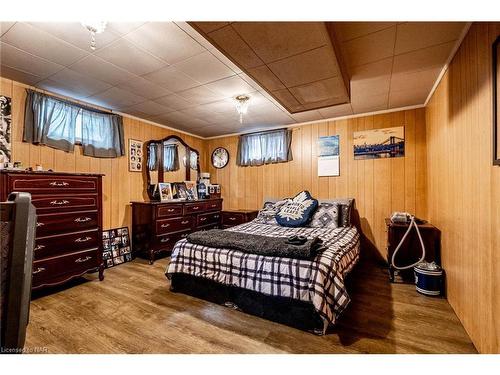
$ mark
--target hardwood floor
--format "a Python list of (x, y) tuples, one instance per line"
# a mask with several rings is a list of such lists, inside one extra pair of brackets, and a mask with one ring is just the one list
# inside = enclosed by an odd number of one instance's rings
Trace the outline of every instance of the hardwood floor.
[(371, 264), (359, 265), (352, 274), (350, 290), (353, 300), (335, 328), (325, 336), (318, 336), (181, 294), (171, 293), (164, 272), (169, 259), (158, 260), (152, 267), (145, 261), (138, 259), (105, 271), (105, 281), (99, 282), (95, 275), (75, 282), (72, 287), (37, 295), (32, 303), (30, 321), (27, 334), (26, 347), (46, 347), (49, 353), (476, 353), (474, 346), (446, 300), (418, 295), (413, 285), (389, 284), (385, 270)]

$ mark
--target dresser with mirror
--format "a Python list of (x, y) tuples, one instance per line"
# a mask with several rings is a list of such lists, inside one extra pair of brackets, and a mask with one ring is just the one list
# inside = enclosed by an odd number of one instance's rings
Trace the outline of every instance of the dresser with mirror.
[(152, 263), (160, 254), (170, 252), (177, 241), (185, 237), (193, 231), (220, 228), (221, 222), (222, 198), (187, 200), (160, 201), (157, 184), (165, 182), (173, 183), (188, 181), (197, 181), (200, 175), (199, 151), (191, 147), (180, 138), (176, 136), (169, 136), (160, 140), (152, 140), (146, 143), (145, 188), (149, 199), (145, 201), (132, 201), (132, 239), (134, 255), (144, 256)]

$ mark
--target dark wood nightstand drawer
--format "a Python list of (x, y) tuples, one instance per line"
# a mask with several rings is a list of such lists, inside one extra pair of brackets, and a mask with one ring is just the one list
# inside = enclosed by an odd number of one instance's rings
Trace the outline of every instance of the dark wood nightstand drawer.
[(222, 224), (225, 225), (237, 225), (241, 224), (245, 222), (245, 214), (241, 213), (229, 212), (224, 212), (223, 210), (222, 215)]

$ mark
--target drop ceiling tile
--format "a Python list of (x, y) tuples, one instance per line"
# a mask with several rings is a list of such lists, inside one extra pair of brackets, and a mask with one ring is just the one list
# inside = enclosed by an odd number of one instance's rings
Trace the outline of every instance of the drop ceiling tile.
[(345, 42), (342, 47), (348, 66), (352, 67), (369, 63), (393, 56), (396, 33), (396, 26), (393, 27)]
[(343, 42), (363, 36), (379, 31), (383, 30), (392, 26), (396, 26), (396, 22), (334, 22), (334, 28), (336, 37), (339, 42)]
[(12, 27), (15, 23), (16, 22), (0, 22), (0, 37)]
[(89, 55), (89, 56), (77, 62), (69, 67), (73, 70), (82, 74), (108, 83), (112, 85), (117, 85), (123, 82), (131, 80), (137, 77), (137, 76), (133, 74), (94, 55)]
[(281, 90), (286, 88), (276, 75), (265, 65), (260, 67), (249, 69), (248, 72), (250, 74), (261, 83), (265, 87), (271, 91)]
[(319, 111), (317, 110), (313, 110), (309, 111), (292, 114), (291, 116), (295, 121), (300, 122), (318, 121), (323, 119), (323, 117)]
[(313, 82), (329, 78), (339, 75), (339, 71), (336, 62), (336, 57), (331, 46), (324, 46), (319, 48), (312, 50), (284, 59), (268, 64), (270, 69), (280, 80), (286, 87), (291, 87)]
[(191, 107), (186, 109), (180, 110), (180, 112), (192, 117), (202, 119), (206, 119), (208, 120), (211, 116), (215, 116), (217, 114), (205, 106), (201, 105), (199, 106)]
[(133, 94), (127, 91), (114, 87), (110, 88), (110, 89), (87, 98), (86, 100), (90, 101), (97, 104), (110, 108), (115, 109), (127, 107), (146, 101), (144, 98)]
[(335, 77), (320, 81), (290, 88), (290, 90), (293, 95), (300, 103), (305, 105), (324, 101), (343, 102), (347, 101), (348, 99), (344, 85), (344, 80), (340, 77)]
[(158, 59), (146, 52), (140, 49), (130, 42), (120, 38), (119, 40), (104, 48), (96, 52), (95, 54), (103, 59), (128, 71), (135, 74), (140, 75), (146, 74), (160, 69), (167, 65), (166, 63)]
[(426, 48), (396, 56), (394, 58), (393, 74), (407, 72), (422, 70), (428, 69), (432, 67), (443, 66), (446, 62), (455, 44), (455, 42), (448, 43)]
[[(71, 86), (65, 85), (64, 83), (52, 81), (50, 78), (41, 81), (36, 84), (37, 88), (48, 91), (52, 93), (60, 95), (77, 100), (82, 100), (87, 101), (87, 93), (83, 91), (79, 90), (75, 90), (75, 88)], [(95, 103), (93, 104), (100, 105), (99, 103)]]
[(148, 99), (153, 99), (162, 97), (171, 94), (172, 92), (160, 86), (156, 85), (150, 81), (141, 77), (133, 77), (135, 78), (126, 81), (116, 86), (117, 87), (130, 92), (136, 95), (141, 96)]
[(227, 78), (210, 83), (205, 85), (210, 90), (225, 97), (234, 97), (241, 94), (248, 94), (257, 91), (239, 76), (233, 76), (228, 78)]
[(236, 113), (236, 108), (234, 100), (230, 99), (224, 99), (199, 106), (205, 108), (210, 111), (221, 114), (231, 114)]
[(229, 25), (220, 29), (219, 29), (208, 34), (217, 45), (224, 46), (224, 52), (231, 56), (239, 65), (247, 69), (253, 68), (259, 66), (264, 65), (264, 63), (236, 32), (232, 26)]
[(156, 102), (160, 104), (173, 109), (177, 111), (183, 109), (194, 106), (194, 104), (187, 100), (176, 94), (172, 94), (164, 97), (158, 98), (154, 100)]
[(294, 111), (302, 110), (302, 106), (292, 93), (287, 89), (283, 89), (281, 90), (277, 90), (272, 92), (272, 93), (278, 100), (286, 105), (286, 107), (290, 108)]
[(8, 44), (0, 42), (0, 60), (2, 65), (6, 65), (38, 77), (44, 78), (49, 76), (64, 68), (64, 66), (54, 63), (30, 54)]
[(18, 22), (1, 37), (1, 40), (18, 48), (32, 54), (53, 62), (66, 66), (71, 64), (87, 55), (88, 53), (45, 32), (25, 23)]
[(188, 22), (182, 21), (175, 21), (174, 23), (183, 30), (191, 37), (195, 40), (206, 49), (209, 50), (214, 48), (214, 46), (209, 42), (197, 31), (190, 25), (189, 26)]
[(20, 82), (29, 85), (34, 85), (41, 81), (42, 77), (37, 76), (8, 66), (0, 65), (0, 76), (6, 78)]
[(195, 133), (198, 135), (205, 137), (210, 137), (219, 135), (223, 134), (227, 130), (219, 125), (210, 125), (212, 126), (208, 126), (196, 129)]
[(125, 36), (125, 38), (149, 52), (153, 55), (171, 64), (181, 61), (207, 50), (188, 35), (173, 22), (149, 22), (134, 30)]
[(391, 91), (389, 95), (389, 107), (395, 108), (408, 106), (419, 105), (424, 104), (430, 90), (424, 87), (420, 88), (413, 88), (404, 90), (396, 91)]
[(174, 66), (195, 80), (203, 84), (235, 75), (235, 73), (218, 59), (211, 53), (207, 51), (176, 64)]
[(213, 48), (209, 50), (216, 58), (233, 71), (234, 73), (239, 75), (243, 72), (240, 68), (240, 67), (235, 64), (220, 51), (215, 48)]
[(374, 111), (384, 110), (388, 108), (388, 95), (375, 95), (371, 96), (365, 96), (357, 98), (354, 96), (351, 105), (354, 112), (355, 113), (371, 112)]
[[(311, 49), (320, 47), (330, 42), (325, 26), (321, 23), (313, 22), (238, 22), (231, 25), (236, 31), (265, 63), (268, 63), (300, 53)], [(266, 43), (261, 42), (266, 40)]]
[(173, 92), (177, 92), (192, 88), (200, 85), (200, 83), (182, 72), (173, 66), (169, 66), (143, 76), (152, 82), (157, 84)]
[(345, 116), (353, 114), (353, 111), (350, 103), (346, 103), (348, 104), (342, 104), (334, 106), (323, 108), (322, 108), (318, 110), (325, 119), (330, 118)]
[(392, 57), (375, 62), (363, 65), (353, 68), (351, 79), (351, 96), (366, 95), (378, 95), (387, 94), (389, 90), (391, 75), (393, 61)]
[(466, 24), (463, 22), (408, 22), (397, 26), (397, 34), (395, 50), (396, 55), (448, 42), (457, 40), (460, 36)]
[[(391, 92), (395, 91), (412, 90), (412, 89), (416, 91), (423, 90), (427, 90), (427, 93), (429, 93), (441, 71), (442, 67), (438, 66), (429, 69), (416, 71), (412, 71), (408, 73), (399, 73), (393, 74), (391, 79), (390, 88)], [(417, 100), (417, 102), (413, 104), (421, 104)]]
[(192, 22), (205, 33), (209, 33), (223, 27), (228, 25), (231, 22)]
[(115, 32), (122, 36), (130, 32), (144, 24), (146, 22), (110, 22), (106, 25)]
[(170, 113), (168, 112), (173, 112), (173, 109), (159, 104), (153, 101), (145, 101), (147, 102), (140, 103), (123, 109), (124, 112), (129, 113), (129, 111), (136, 111), (140, 112), (149, 116), (157, 116), (163, 114)]
[(219, 100), (224, 98), (224, 95), (219, 94), (214, 92), (210, 90), (204, 86), (200, 86), (183, 91), (176, 93), (181, 97), (194, 104), (203, 104)]
[(111, 85), (107, 83), (88, 77), (67, 68), (66, 68), (50, 76), (50, 80), (54, 82), (60, 83), (67, 87), (70, 87), (74, 89), (76, 94), (80, 96), (82, 95), (87, 96), (97, 93), (101, 92), (111, 87)]
[[(44, 31), (89, 53), (95, 52), (90, 48), (91, 38), (90, 32), (79, 22), (30, 22), (30, 25), (36, 28)], [(98, 50), (109, 44), (119, 38), (121, 36), (107, 27), (102, 33), (95, 35), (96, 45), (96, 49)]]

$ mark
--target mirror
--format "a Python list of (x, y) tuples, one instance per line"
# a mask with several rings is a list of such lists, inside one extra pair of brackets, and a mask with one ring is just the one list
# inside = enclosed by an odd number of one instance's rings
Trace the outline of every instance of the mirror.
[(200, 172), (199, 159), (199, 152), (189, 146), (180, 138), (176, 136), (170, 136), (160, 140), (152, 140), (146, 143), (147, 156), (146, 161), (146, 178), (147, 176), (146, 186), (149, 198), (153, 200), (156, 198), (153, 195), (155, 185), (161, 182), (172, 182), (197, 181)]

